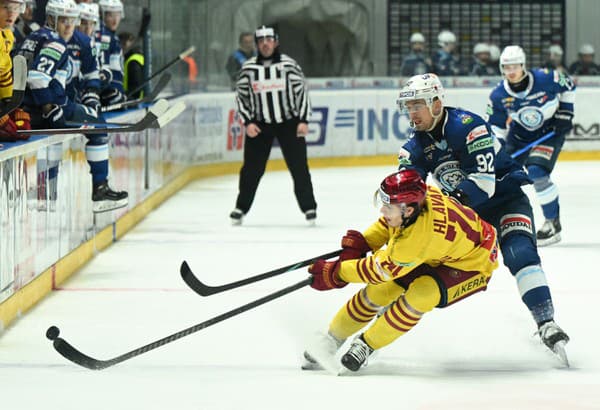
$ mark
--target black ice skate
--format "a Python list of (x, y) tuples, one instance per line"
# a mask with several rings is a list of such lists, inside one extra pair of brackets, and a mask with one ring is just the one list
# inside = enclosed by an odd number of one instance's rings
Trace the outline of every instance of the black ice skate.
[(98, 185), (94, 186), (92, 195), (93, 207), (93, 212), (100, 213), (118, 209), (127, 206), (128, 202), (128, 193), (124, 191), (114, 191), (109, 187), (106, 181)]
[(565, 365), (565, 366), (570, 367), (564, 346), (569, 342), (570, 339), (566, 333), (553, 321), (548, 321), (539, 326), (538, 333), (542, 342), (553, 352), (554, 352)]
[(241, 225), (244, 214), (244, 212), (238, 208), (236, 208), (230, 213), (230, 217), (232, 225), (237, 226), (237, 225)]
[(560, 231), (561, 233), (561, 225), (558, 217), (553, 219), (547, 219), (544, 223), (541, 229), (536, 234), (537, 238), (538, 246), (547, 246), (559, 242), (561, 239)]
[(367, 364), (367, 361), (369, 357), (374, 351), (364, 340), (361, 335), (354, 340), (351, 345), (348, 351), (342, 356), (341, 361), (344, 366), (348, 369), (352, 371), (358, 371), (362, 366)]
[(311, 210), (307, 210), (305, 213), (306, 220), (309, 225), (310, 226), (314, 226), (316, 223), (316, 219), (317, 215), (316, 210), (312, 209)]

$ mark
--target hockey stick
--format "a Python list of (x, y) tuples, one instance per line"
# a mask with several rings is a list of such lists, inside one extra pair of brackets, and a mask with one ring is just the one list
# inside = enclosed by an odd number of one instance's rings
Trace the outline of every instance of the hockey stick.
[[(168, 108), (168, 110), (161, 115), (149, 126), (146, 128), (153, 129), (161, 128), (170, 122), (185, 110), (186, 106), (184, 102), (181, 101)], [(73, 122), (67, 121), (65, 124), (70, 127), (80, 127), (107, 128), (112, 130), (115, 128), (126, 126), (134, 126), (136, 123), (104, 123), (82, 122)]]
[(218, 323), (297, 290), (311, 283), (312, 276), (295, 284), (282, 289), (256, 300), (195, 325), (143, 346), (111, 359), (105, 360), (96, 359), (81, 352), (64, 339), (59, 337), (60, 331), (56, 326), (49, 327), (46, 332), (46, 337), (53, 342), (54, 349), (68, 360), (81, 366), (93, 370), (102, 370), (145, 353)]
[(209, 286), (200, 281), (194, 274), (186, 261), (183, 261), (180, 270), (181, 277), (188, 286), (197, 293), (202, 296), (208, 296), (264, 280), (276, 276), (293, 271), (312, 264), (319, 259), (326, 259), (339, 256), (343, 250), (337, 250), (321, 255), (317, 256), (261, 274), (241, 280), (223, 285), (217, 286)]
[(151, 81), (155, 77), (159, 74), (166, 70), (174, 64), (188, 56), (195, 51), (195, 46), (191, 46), (185, 50), (181, 53), (175, 58), (169, 62), (164, 66), (142, 82), (138, 87), (131, 91), (126, 95), (130, 96), (133, 95), (145, 87), (147, 83)]
[(554, 131), (549, 132), (549, 133), (530, 143), (524, 147), (518, 150), (511, 154), (512, 159), (516, 158), (530, 149), (534, 146), (539, 144), (551, 138), (555, 135)]
[(47, 135), (70, 134), (83, 134), (87, 135), (96, 134), (101, 134), (118, 132), (125, 133), (142, 131), (153, 126), (154, 123), (158, 121), (162, 115), (167, 115), (169, 111), (169, 104), (166, 100), (160, 99), (157, 103), (153, 105), (142, 119), (133, 124), (113, 127), (95, 128), (84, 127), (78, 128), (39, 129), (35, 130), (17, 130), (18, 134), (31, 136), (32, 135)]
[(25, 57), (21, 55), (16, 55), (13, 59), (12, 63), (13, 65), (13, 92), (11, 97), (6, 104), (3, 104), (0, 108), (0, 117), (9, 114), (21, 105), (24, 97), (27, 81), (27, 63)]
[(127, 101), (102, 107), (100, 112), (107, 112), (119, 110), (134, 106), (145, 103), (153, 102), (157, 97), (164, 89), (170, 81), (171, 77), (170, 73), (165, 73), (160, 78), (158, 82), (152, 91), (147, 95), (141, 98), (129, 101)]

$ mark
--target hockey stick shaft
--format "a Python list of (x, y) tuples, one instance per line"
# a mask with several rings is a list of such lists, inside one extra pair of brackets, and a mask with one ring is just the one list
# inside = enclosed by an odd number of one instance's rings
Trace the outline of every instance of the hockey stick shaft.
[(131, 132), (137, 132), (154, 127), (154, 123), (158, 121), (160, 125), (160, 117), (166, 114), (170, 111), (168, 101), (161, 99), (155, 103), (141, 120), (131, 125), (126, 125), (114, 127), (94, 128), (68, 128), (48, 129), (26, 130), (18, 130), (17, 133), (25, 135), (48, 135), (71, 134), (84, 134), (84, 135), (113, 133), (120, 132), (124, 133)]
[(551, 138), (555, 135), (555, 131), (551, 131), (538, 139), (530, 143), (524, 147), (518, 150), (511, 154), (511, 158), (516, 158), (526, 152), (534, 146), (535, 146)]
[(179, 61), (183, 60), (185, 58), (191, 54), (195, 51), (195, 46), (190, 46), (189, 48), (180, 53), (177, 57), (170, 61), (160, 69), (153, 73), (150, 77), (146, 79), (137, 87), (133, 91), (128, 92), (128, 96), (133, 95), (145, 87), (148, 83), (159, 74), (163, 72)]
[(275, 292), (229, 311), (166, 337), (153, 342), (124, 354), (108, 360), (99, 360), (84, 354), (74, 347), (64, 339), (59, 337), (60, 332), (58, 328), (54, 327), (49, 328), (47, 332), (47, 337), (53, 340), (53, 345), (56, 351), (68, 360), (81, 366), (93, 370), (102, 370), (150, 351), (206, 328), (259, 306), (309, 285), (312, 280), (312, 276), (295, 284), (279, 290)]
[(193, 290), (201, 296), (208, 296), (254, 283), (276, 276), (287, 273), (312, 264), (319, 259), (325, 259), (340, 256), (342, 249), (317, 256), (276, 269), (271, 271), (234, 282), (218, 286), (209, 286), (200, 281), (194, 274), (185, 260), (180, 267), (180, 273), (185, 283)]

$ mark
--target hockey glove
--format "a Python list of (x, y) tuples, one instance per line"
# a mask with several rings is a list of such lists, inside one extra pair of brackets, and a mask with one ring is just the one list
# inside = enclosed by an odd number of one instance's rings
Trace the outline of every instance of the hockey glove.
[(101, 68), (99, 71), (99, 76), (101, 81), (103, 85), (107, 85), (111, 83), (113, 78), (112, 70), (111, 69), (106, 67), (107, 68)]
[(93, 109), (97, 112), (99, 111), (101, 105), (100, 101), (100, 97), (96, 89), (89, 89), (85, 91), (81, 98), (82, 105), (83, 104)]
[(564, 110), (558, 110), (554, 115), (551, 122), (551, 126), (554, 130), (557, 135), (565, 135), (570, 132), (573, 127), (573, 122), (572, 122), (574, 114), (572, 112)]
[(348, 284), (337, 277), (340, 266), (340, 262), (339, 260), (328, 262), (322, 259), (318, 259), (314, 264), (309, 267), (308, 272), (314, 276), (310, 286), (317, 290), (324, 291), (338, 288), (342, 288)]
[(19, 139), (19, 135), (17, 132), (17, 127), (13, 120), (11, 119), (9, 115), (5, 115), (0, 118), (0, 141), (9, 142), (13, 142)]
[(61, 107), (57, 105), (53, 105), (51, 109), (47, 113), (42, 114), (42, 118), (48, 123), (50, 128), (65, 128), (65, 122), (64, 113)]
[(102, 105), (109, 105), (118, 104), (126, 101), (126, 96), (116, 88), (112, 88), (104, 91), (101, 96), (102, 100)]
[(31, 118), (29, 113), (20, 108), (16, 108), (12, 113), (11, 111), (10, 116), (15, 123), (18, 130), (31, 130)]
[(341, 245), (343, 249), (340, 257), (340, 261), (352, 259), (358, 259), (364, 257), (366, 253), (372, 251), (361, 232), (353, 230), (348, 230), (345, 236), (342, 238)]

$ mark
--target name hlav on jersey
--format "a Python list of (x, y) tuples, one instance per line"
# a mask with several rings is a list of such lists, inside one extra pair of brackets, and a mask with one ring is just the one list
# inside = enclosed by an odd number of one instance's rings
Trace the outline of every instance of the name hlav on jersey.
[(517, 93), (511, 89), (506, 79), (499, 83), (491, 93), (486, 112), (488, 121), (497, 136), (504, 137), (509, 133), (519, 140), (527, 142), (533, 141), (543, 135), (547, 130), (548, 123), (558, 109), (573, 112), (575, 96), (574, 91), (576, 87), (570, 77), (560, 72), (548, 69), (534, 69), (529, 72), (529, 83), (525, 90)]

